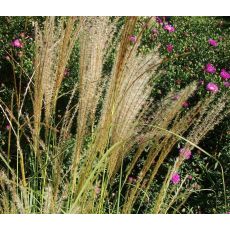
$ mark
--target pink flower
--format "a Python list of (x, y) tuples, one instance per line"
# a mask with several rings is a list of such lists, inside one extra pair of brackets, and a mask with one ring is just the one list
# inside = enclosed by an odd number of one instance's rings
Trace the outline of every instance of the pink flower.
[(164, 26), (164, 29), (168, 31), (170, 33), (175, 31), (175, 28), (171, 25), (168, 24)]
[(155, 28), (153, 28), (151, 32), (152, 33), (152, 37), (155, 38), (157, 37), (159, 33), (157, 29)]
[(174, 47), (172, 44), (168, 44), (166, 47), (168, 52), (172, 52)]
[(134, 181), (134, 178), (130, 176), (128, 178), (128, 182), (131, 183)]
[(208, 41), (211, 46), (217, 47), (218, 46), (218, 42), (217, 41), (213, 39), (209, 39)]
[(182, 107), (187, 108), (189, 107), (189, 103), (186, 101), (182, 103)]
[(222, 69), (220, 73), (220, 76), (225, 80), (226, 79), (230, 79), (230, 73), (228, 72), (224, 69)]
[(16, 39), (12, 41), (11, 44), (13, 47), (22, 48), (23, 46), (22, 42), (18, 39)]
[(10, 125), (8, 125), (10, 124), (6, 125), (6, 129), (9, 130), (10, 129)]
[(190, 150), (186, 148), (180, 148), (179, 153), (180, 151), (180, 156), (184, 157), (186, 159), (190, 159), (192, 155), (191, 150)]
[(218, 85), (214, 83), (211, 82), (207, 84), (206, 89), (206, 90), (211, 92), (216, 93), (219, 91)]
[(205, 72), (210, 73), (215, 73), (216, 72), (216, 68), (210, 63), (209, 63), (205, 66), (204, 70), (205, 68)]
[(155, 28), (153, 28), (151, 32), (153, 33), (151, 34), (155, 34), (153, 35), (158, 34), (158, 30)]
[(177, 100), (181, 97), (178, 95), (176, 95), (172, 97), (172, 100)]
[(156, 22), (160, 24), (164, 24), (163, 23), (162, 19), (158, 16), (156, 18)]
[(152, 35), (152, 39), (154, 39), (158, 36), (159, 32), (158, 31), (156, 28), (153, 28), (151, 31)]
[(193, 176), (192, 178), (192, 175), (189, 175), (188, 178), (190, 180), (192, 180)]
[(172, 174), (171, 181), (173, 184), (178, 184), (180, 181), (180, 175), (176, 172), (175, 172)]
[(135, 43), (137, 41), (137, 37), (134, 35), (130, 35), (129, 37), (129, 41), (133, 43)]
[(198, 84), (200, 85), (204, 85), (204, 80), (199, 80)]
[(227, 82), (227, 81), (223, 83), (225, 87), (228, 87), (226, 88), (230, 87), (230, 82)]

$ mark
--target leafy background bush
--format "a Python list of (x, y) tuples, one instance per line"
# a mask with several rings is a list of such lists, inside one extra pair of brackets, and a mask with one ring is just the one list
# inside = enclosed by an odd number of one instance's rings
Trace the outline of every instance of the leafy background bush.
[[(161, 50), (162, 54), (170, 58), (169, 61), (165, 62), (160, 68), (165, 69), (159, 80), (159, 85), (154, 90), (153, 94), (155, 94), (160, 98), (162, 94), (165, 94), (167, 90), (179, 90), (190, 82), (195, 80), (199, 83), (202, 79), (203, 84), (199, 86), (195, 96), (189, 102), (189, 106), (192, 106), (194, 102), (198, 100), (208, 93), (205, 88), (207, 82), (216, 82), (223, 92), (230, 90), (223, 85), (223, 81), (219, 75), (222, 68), (229, 69), (230, 59), (229, 47), (230, 37), (229, 17), (168, 17), (160, 19), (167, 24), (167, 22), (175, 27), (175, 32), (171, 33), (163, 29), (163, 24), (156, 28), (158, 32), (157, 36), (153, 36), (153, 41), (149, 42), (148, 36), (152, 36), (150, 31), (146, 36), (145, 49), (150, 49), (153, 44), (157, 41), (161, 41)], [(217, 164), (208, 157), (196, 152), (194, 158), (194, 162), (187, 165), (195, 174), (198, 173), (201, 177), (197, 182), (201, 187), (201, 189), (210, 188), (210, 191), (206, 191), (194, 194), (189, 199), (192, 205), (183, 209), (184, 212), (189, 210), (196, 213), (223, 212), (223, 193), (219, 186), (222, 182), (220, 173), (217, 169)], [(219, 159), (225, 170), (225, 175), (229, 174), (229, 161), (230, 157), (229, 140), (230, 136), (229, 129), (229, 115), (225, 120), (212, 131), (209, 134), (202, 142), (200, 146), (209, 152), (211, 152)], [(207, 63), (212, 63), (217, 69), (216, 74), (206, 74), (203, 69)], [(226, 175), (227, 196), (228, 203), (230, 198), (229, 183), (229, 179)], [(207, 42), (211, 38), (219, 42), (217, 47), (213, 47)], [(168, 53), (166, 48), (167, 44), (172, 44), (174, 48), (172, 53)], [(178, 55), (178, 58), (173, 58)]]

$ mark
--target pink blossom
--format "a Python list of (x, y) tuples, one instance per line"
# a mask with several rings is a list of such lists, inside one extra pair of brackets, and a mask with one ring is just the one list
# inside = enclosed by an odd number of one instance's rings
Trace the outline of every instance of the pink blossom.
[(164, 26), (164, 29), (168, 31), (170, 33), (175, 31), (175, 28), (171, 25), (168, 24)]
[(230, 73), (225, 70), (226, 69), (221, 69), (220, 76), (224, 79), (230, 79)]
[(192, 155), (191, 150), (187, 148), (180, 148), (179, 153), (180, 151), (180, 156), (184, 157), (186, 159), (190, 159)]
[(152, 32), (152, 37), (155, 38), (157, 37), (159, 33), (157, 29), (155, 28), (153, 28), (151, 32)]
[(22, 48), (23, 46), (22, 42), (18, 39), (16, 39), (12, 41), (11, 44), (13, 47)]
[(134, 181), (134, 178), (131, 176), (128, 177), (128, 182), (131, 183)]
[(223, 81), (223, 85), (228, 88), (229, 86), (230, 88), (230, 82), (225, 81), (224, 83)]
[(209, 39), (208, 41), (211, 46), (217, 47), (218, 46), (218, 42), (217, 41), (213, 39)]
[(156, 18), (156, 22), (160, 24), (164, 24), (163, 23), (162, 19), (158, 16)]
[(189, 103), (186, 101), (182, 103), (182, 107), (187, 108), (189, 107)]
[(207, 84), (206, 89), (206, 90), (211, 92), (216, 93), (219, 91), (218, 85), (214, 83), (211, 82)]
[(177, 100), (181, 97), (178, 95), (176, 95), (172, 97), (172, 100)]
[(204, 80), (199, 80), (198, 84), (200, 85), (204, 85)]
[(10, 125), (8, 125), (10, 124), (6, 125), (6, 129), (9, 130), (10, 129)]
[(137, 37), (134, 35), (130, 35), (129, 37), (129, 41), (133, 43), (135, 43), (137, 41)]
[(172, 44), (168, 44), (166, 47), (168, 52), (172, 52), (174, 47)]
[(172, 174), (171, 181), (173, 184), (178, 184), (180, 181), (180, 175), (176, 172), (175, 172)]
[(192, 175), (189, 175), (188, 178), (190, 180), (192, 180), (193, 176), (192, 178)]
[(153, 28), (151, 32), (153, 33), (151, 34), (158, 34), (158, 30), (155, 28)]
[(205, 68), (205, 72), (210, 73), (215, 73), (216, 72), (216, 68), (210, 63), (209, 63), (205, 66), (204, 70)]

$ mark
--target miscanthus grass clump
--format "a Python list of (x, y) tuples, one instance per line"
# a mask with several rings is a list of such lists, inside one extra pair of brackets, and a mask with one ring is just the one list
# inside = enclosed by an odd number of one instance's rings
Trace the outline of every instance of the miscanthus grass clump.
[[(34, 38), (33, 73), (27, 76), (27, 85), (14, 91), (10, 106), (1, 99), (0, 108), (7, 122), (8, 138), (7, 149), (1, 151), (0, 156), (2, 168), (0, 175), (0, 213), (160, 213), (177, 212), (191, 194), (199, 188), (188, 185), (188, 180), (192, 178), (190, 175), (180, 174), (181, 167), (192, 157), (194, 150), (198, 148), (203, 154), (212, 155), (197, 146), (204, 136), (229, 113), (228, 101), (229, 95), (225, 92), (209, 93), (188, 109), (183, 104), (194, 95), (197, 89), (197, 82), (192, 82), (176, 93), (171, 91), (159, 100), (155, 101), (151, 96), (152, 89), (160, 74), (158, 67), (168, 59), (161, 56), (158, 49), (161, 44), (156, 44), (155, 48), (148, 52), (141, 52), (142, 38), (145, 31), (157, 26), (155, 17), (46, 17), (41, 24), (34, 21)], [(79, 57), (75, 64), (78, 68), (78, 72), (74, 78), (74, 84), (69, 92), (62, 92), (63, 81), (76, 44), (79, 50)], [(165, 163), (179, 142), (183, 144), (173, 161), (165, 167)], [(15, 39), (12, 46), (16, 49), (24, 47), (20, 40)], [(60, 108), (59, 102), (64, 96), (67, 101), (64, 108)], [(11, 56), (12, 62), (17, 67), (24, 68)], [(109, 59), (112, 68), (104, 70)], [(225, 199), (225, 185), (223, 176), (223, 199)], [(173, 33), (175, 29), (168, 26), (166, 29)], [(26, 112), (28, 104), (32, 105), (30, 112)], [(60, 109), (63, 111), (62, 115), (57, 114)]]

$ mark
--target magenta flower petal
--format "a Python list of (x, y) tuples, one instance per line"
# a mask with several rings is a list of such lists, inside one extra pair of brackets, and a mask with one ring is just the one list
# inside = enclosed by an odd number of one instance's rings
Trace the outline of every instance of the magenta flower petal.
[(158, 34), (158, 30), (155, 28), (153, 28), (151, 32), (153, 33), (151, 34), (157, 35)]
[(216, 72), (216, 68), (210, 63), (208, 63), (204, 68), (205, 72), (210, 73), (215, 73)]
[(164, 29), (168, 31), (170, 33), (175, 31), (175, 28), (171, 25), (168, 24), (164, 26)]
[(189, 175), (188, 178), (190, 180), (194, 179), (193, 178), (192, 175)]
[(228, 81), (224, 82), (223, 81), (224, 86), (228, 88), (229, 86), (230, 88), (230, 82), (226, 82)]
[(217, 47), (218, 46), (218, 42), (217, 41), (213, 39), (209, 39), (208, 41), (211, 46)]
[(190, 159), (192, 155), (191, 150), (187, 148), (180, 148), (179, 152), (180, 154), (180, 156), (184, 157), (186, 159)]
[(134, 178), (131, 176), (128, 177), (128, 182), (131, 183), (134, 181)]
[(172, 97), (172, 100), (177, 100), (181, 97), (178, 95), (176, 95)]
[(206, 90), (211, 92), (216, 93), (219, 91), (219, 88), (217, 84), (211, 82), (206, 85)]
[(186, 101), (182, 103), (182, 107), (187, 108), (189, 107), (189, 103)]
[(204, 85), (204, 80), (200, 79), (202, 80), (199, 80), (198, 84), (200, 85)]
[(176, 172), (172, 174), (171, 181), (173, 184), (178, 184), (180, 181), (180, 175)]
[(172, 52), (174, 47), (172, 44), (168, 44), (166, 47), (168, 52)]
[(16, 39), (12, 41), (11, 44), (13, 47), (22, 48), (23, 46), (22, 42), (18, 39)]
[(131, 35), (130, 37), (129, 35), (129, 41), (133, 43), (135, 43), (137, 41), (137, 37), (135, 35)]
[(162, 19), (158, 16), (156, 18), (156, 22), (160, 24), (164, 23), (163, 22)]
[(224, 80), (229, 79), (230, 79), (230, 73), (228, 72), (224, 69), (222, 69), (220, 73), (220, 75)]

